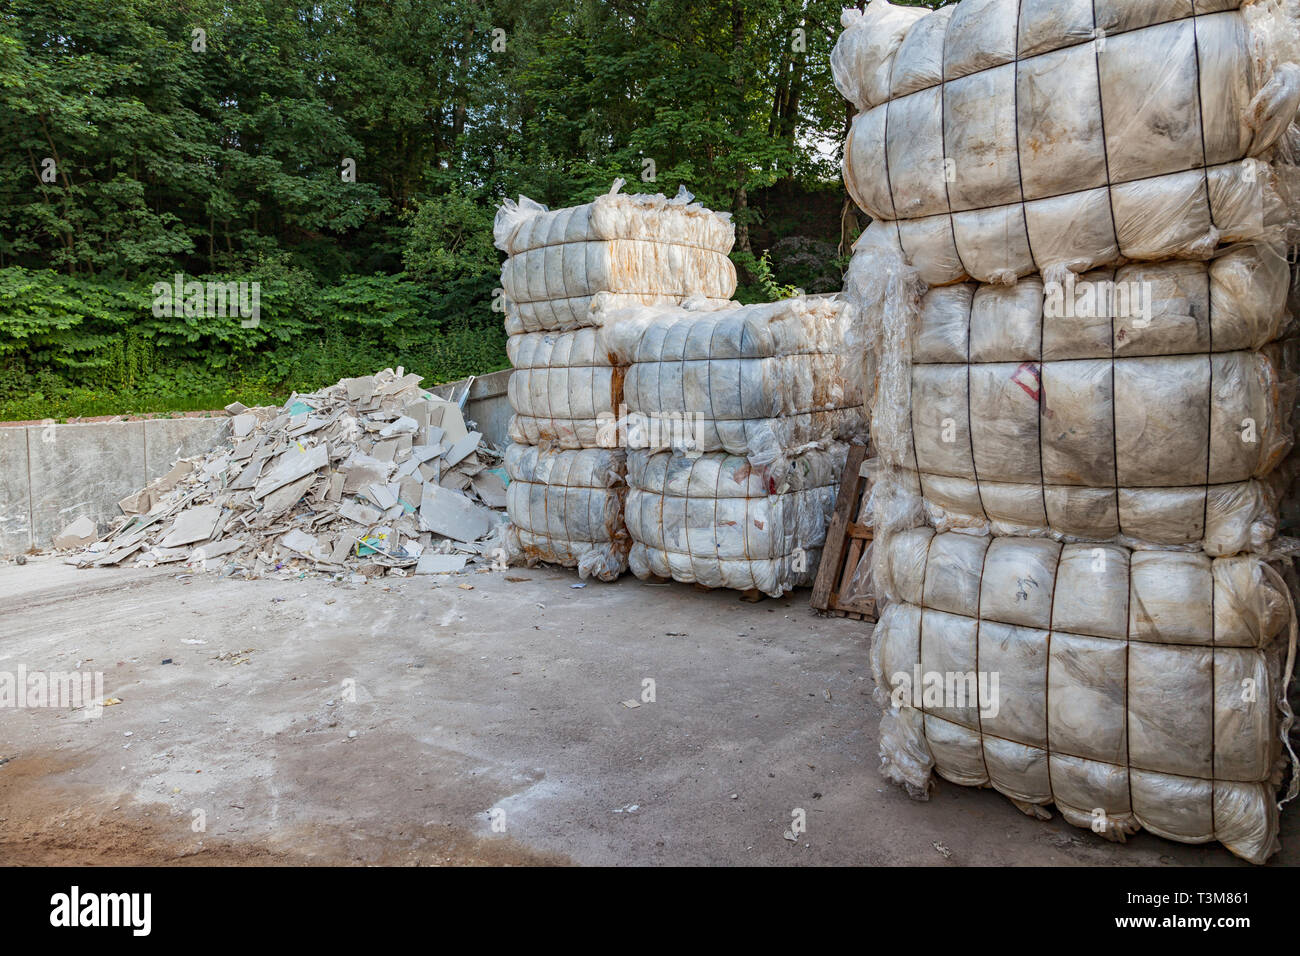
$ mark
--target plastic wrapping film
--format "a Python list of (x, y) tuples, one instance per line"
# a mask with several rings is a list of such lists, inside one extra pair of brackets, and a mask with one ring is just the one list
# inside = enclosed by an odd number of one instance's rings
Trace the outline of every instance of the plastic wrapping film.
[[(601, 292), (591, 295), (567, 299), (517, 303), (509, 300), (504, 324), (508, 336), (539, 331), (561, 331), (594, 326), (597, 320), (596, 305), (598, 299), (622, 308), (679, 305), (687, 296), (675, 294), (638, 294)], [(727, 307), (732, 301), (727, 297), (707, 297), (696, 293), (692, 296), (700, 301), (701, 307), (718, 308)]]
[(512, 523), (507, 527), (506, 544), (509, 559), (531, 565), (541, 561), (576, 568), (580, 576), (612, 581), (627, 569), (627, 554), (631, 543), (623, 520), (623, 500), (626, 493), (626, 453), (620, 449), (586, 449), (568, 450), (513, 444), (506, 450), (506, 467), (510, 482), (507, 488), (507, 511)]
[(718, 452), (690, 456), (664, 452), (633, 451), (628, 454), (628, 493), (625, 512), (627, 528), (633, 541), (628, 566), (639, 579), (655, 576), (707, 586), (760, 591), (776, 598), (793, 588), (811, 584), (815, 577), (847, 453), (847, 446), (838, 442), (800, 454), (779, 472), (753, 465), (744, 457)]
[(1272, 168), (1275, 158), (1290, 163), (1293, 146), (1289, 129), (1300, 101), (1296, 0), (1233, 2), (1094, 0), (967, 0), (928, 14), (872, 0), (865, 11), (847, 10), (831, 63), (838, 88), (859, 108), (845, 145), (844, 180), (853, 199), (876, 220), (867, 230), (901, 251), (930, 286), (974, 279), (1002, 284), (1037, 271), (1050, 279), (1127, 259), (1204, 258), (1226, 243), (1285, 238), (1294, 228), (1291, 169)]
[(751, 465), (783, 469), (790, 457), (811, 444), (833, 439), (860, 440), (865, 430), (862, 379), (863, 336), (855, 309), (839, 296), (801, 296), (772, 303), (709, 311), (680, 308), (606, 309), (600, 306), (603, 339), (613, 360), (629, 365), (622, 387), (629, 422), (628, 446), (653, 451), (725, 452), (747, 457)]
[(596, 328), (584, 328), (566, 332), (538, 332), (513, 335), (507, 339), (507, 354), (514, 369), (508, 381), (508, 397), (514, 413), (508, 429), (512, 441), (525, 444), (552, 444), (564, 448), (591, 448), (614, 445), (607, 436), (622, 399), (624, 366), (613, 364)]
[(1006, 534), (1054, 534), (1072, 540), (1116, 541), (1135, 546), (1202, 548), (1213, 555), (1266, 550), (1277, 529), (1276, 488), (1256, 480), (1267, 477), (1290, 449), (1294, 378), (1279, 376), (1280, 352), (1276, 346), (1254, 351), (1281, 333), (1290, 271), (1280, 252), (1245, 246), (1208, 263), (1174, 262), (1091, 272), (1054, 288), (1032, 276), (1010, 287), (966, 284), (932, 289), (923, 297), (912, 341), (910, 454), (932, 526)]
[[(866, 346), (863, 352), (863, 381), (875, 385), (865, 393), (870, 426), (871, 448), (875, 457), (869, 460), (868, 512), (873, 530), (872, 562), (877, 562), (890, 535), (925, 523), (926, 515), (913, 468), (911, 421), (911, 354), (913, 329), (919, 325), (920, 304), (924, 287), (916, 270), (907, 264), (898, 249), (865, 234), (857, 244), (845, 276), (845, 295), (858, 309)], [(879, 606), (898, 599), (889, 591), (889, 579), (879, 575), (873, 567), (872, 577)]]
[(734, 242), (734, 228), (729, 215), (704, 209), (683, 187), (676, 197), (620, 194), (621, 179), (610, 192), (587, 204), (553, 211), (522, 196), (518, 203), (508, 200), (497, 211), (494, 242), (509, 255), (502, 267), (502, 284), (507, 300), (506, 333), (562, 330), (592, 325), (591, 306), (596, 293), (616, 293), (627, 306), (676, 303), (690, 295), (702, 295), (722, 305), (736, 289), (736, 271), (728, 256)]
[(919, 793), (928, 790), (931, 770), (956, 784), (995, 787), (1026, 812), (1046, 818), (1046, 804), (1055, 804), (1069, 822), (1120, 841), (1141, 827), (1167, 838), (1196, 844), (1217, 839), (1236, 855), (1259, 864), (1278, 849), (1278, 790), (1286, 775), (1292, 714), (1286, 696), (1295, 650), (1295, 612), (1281, 574), (1253, 555), (1214, 559), (1204, 555), (1018, 538), (992, 538), (918, 528), (893, 535), (876, 565), (900, 600), (886, 609), (876, 626), (871, 654), (877, 701), (885, 712), (880, 733), (885, 775)]

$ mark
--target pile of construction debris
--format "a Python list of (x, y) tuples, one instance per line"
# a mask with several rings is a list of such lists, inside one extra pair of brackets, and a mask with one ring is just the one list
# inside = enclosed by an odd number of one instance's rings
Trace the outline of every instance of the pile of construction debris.
[(398, 369), (346, 380), (311, 394), (294, 394), (282, 408), (230, 406), (231, 426), (228, 440), (207, 454), (179, 461), (168, 474), (120, 502), (124, 515), (110, 533), (68, 561), (81, 567), (133, 564), (144, 567), (174, 562), (248, 578), (268, 576), (329, 576), (358, 583), (375, 576), (455, 572), (470, 566), (505, 566), (501, 543), (507, 480), (501, 456), (462, 416), (467, 387), (457, 401), (440, 398), (420, 388), (421, 376)]

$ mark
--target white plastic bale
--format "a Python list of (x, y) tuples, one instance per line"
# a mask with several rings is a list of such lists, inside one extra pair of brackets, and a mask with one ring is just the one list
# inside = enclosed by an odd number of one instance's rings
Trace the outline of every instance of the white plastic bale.
[(813, 449), (798, 457), (779, 473), (752, 464), (743, 457), (717, 452), (688, 457), (667, 452), (632, 451), (628, 456), (628, 491), (625, 518), (633, 543), (629, 557), (630, 570), (640, 578), (659, 577), (706, 586), (759, 591), (776, 597), (796, 587), (811, 585), (816, 573), (847, 453), (847, 445), (834, 443), (825, 449)]
[(536, 446), (512, 444), (506, 450), (506, 467), (510, 482), (507, 488), (507, 512), (511, 521), (506, 538), (509, 557), (532, 565), (540, 561), (577, 568), (580, 576), (614, 581), (627, 567), (627, 554), (630, 543), (623, 520), (623, 499), (626, 493), (626, 455), (621, 449), (546, 449)]
[(1056, 288), (1033, 277), (1010, 287), (963, 284), (930, 290), (922, 301), (912, 347), (910, 427), (915, 464), (931, 522), (938, 527), (1009, 533), (1049, 533), (1071, 538), (1163, 546), (1201, 546), (1214, 555), (1264, 549), (1276, 530), (1276, 509), (1269, 489), (1254, 481), (1270, 474), (1290, 448), (1293, 387), (1275, 370), (1276, 350), (1253, 351), (1280, 333), (1289, 278), (1284, 257), (1267, 249), (1242, 248), (1210, 263), (1179, 262), (1092, 272)]
[(1295, 614), (1280, 574), (1253, 555), (1218, 559), (1180, 552), (1131, 552), (1119, 546), (1064, 544), (1041, 539), (993, 538), (915, 529), (893, 535), (877, 567), (904, 602), (889, 605), (876, 625), (872, 653), (877, 701), (885, 710), (880, 739), (883, 772), (915, 793), (927, 790), (931, 769), (957, 784), (994, 787), (1035, 816), (1053, 802), (1068, 821), (1121, 841), (1141, 826), (1169, 839), (1195, 843), (1217, 840), (1244, 859), (1260, 864), (1277, 849), (1278, 806), (1274, 799), (1291, 756), (1287, 736), (1293, 718), (1285, 694), (1294, 658)]
[[(967, 279), (1004, 283), (1034, 272), (1083, 271), (1121, 259), (1203, 258), (1225, 243), (1284, 238), (1295, 226), (1289, 198), (1293, 189), (1266, 160), (1291, 161), (1284, 142), (1300, 101), (1295, 5), (1259, 0), (1236, 11), (1234, 3), (1097, 3), (1086, 0), (966, 0), (912, 21), (884, 0), (872, 0), (865, 13), (848, 11), (832, 63), (839, 89), (860, 108), (845, 145), (844, 179), (854, 199), (931, 286)], [(877, 78), (888, 71), (893, 77), (889, 97), (883, 95)], [(900, 43), (891, 39), (899, 28), (907, 29)]]
[[(529, 250), (510, 256), (502, 267), (502, 287), (512, 306), (533, 306), (532, 317), (539, 322), (542, 311), (540, 303), (547, 303), (554, 320), (566, 325), (582, 323), (592, 295), (606, 291), (666, 302), (678, 301), (692, 294), (700, 294), (725, 302), (737, 285), (734, 267), (725, 253), (664, 241), (618, 239), (614, 240), (567, 242)], [(517, 312), (521, 325), (525, 321), (523, 312)]]
[[(641, 294), (600, 292), (595, 294), (573, 298), (519, 303), (508, 301), (506, 307), (505, 329), (509, 336), (538, 331), (560, 331), (593, 326), (597, 323), (598, 303), (603, 301), (608, 307), (631, 308), (655, 306), (673, 306), (682, 303), (684, 296), (667, 294)], [(696, 295), (701, 307), (718, 308), (726, 307), (731, 300), (726, 297), (708, 297)]]
[(495, 245), (510, 256), (544, 246), (593, 240), (625, 239), (684, 244), (728, 254), (734, 242), (734, 226), (728, 213), (714, 212), (693, 201), (693, 196), (683, 188), (671, 200), (661, 194), (626, 194), (618, 191), (623, 184), (620, 179), (611, 191), (589, 203), (553, 211), (524, 197), (517, 203), (507, 200), (498, 211), (494, 231)]
[(552, 444), (564, 448), (613, 447), (611, 431), (621, 398), (624, 369), (613, 364), (596, 328), (585, 328), (567, 332), (538, 332), (510, 336), (507, 341), (507, 353), (514, 370), (508, 381), (508, 397), (514, 413), (509, 428), (511, 441), (524, 444)]
[(703, 452), (723, 451), (747, 457), (753, 465), (776, 466), (808, 444), (836, 438), (853, 439), (864, 432), (861, 352), (864, 344), (855, 310), (838, 296), (800, 296), (773, 303), (707, 311), (663, 307), (606, 312), (602, 318), (603, 338), (613, 359), (628, 366), (622, 392), (630, 423), (626, 443), (633, 448)]
[(522, 196), (518, 203), (509, 200), (497, 211), (495, 244), (509, 255), (502, 267), (502, 284), (507, 300), (507, 333), (562, 330), (592, 325), (591, 308), (594, 296), (601, 292), (621, 295), (626, 306), (675, 303), (691, 295), (701, 295), (723, 304), (736, 288), (736, 271), (728, 256), (734, 242), (734, 229), (729, 214), (716, 213), (701, 206), (683, 189), (672, 199), (661, 196), (619, 194), (621, 179), (610, 192), (587, 204), (553, 211)]

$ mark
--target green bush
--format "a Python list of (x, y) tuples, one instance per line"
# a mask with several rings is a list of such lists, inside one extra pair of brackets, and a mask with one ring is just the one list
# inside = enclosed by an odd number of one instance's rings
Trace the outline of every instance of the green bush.
[(424, 376), (429, 385), (507, 367), (501, 316), (491, 310), (493, 276), (443, 281), (435, 294), (426, 282), (406, 274), (349, 276), (325, 285), (283, 263), (268, 263), (263, 274), (183, 277), (203, 281), (261, 281), (260, 320), (247, 328), (238, 315), (217, 317), (153, 314), (152, 282), (62, 275), (48, 270), (0, 269), (0, 420), (14, 420), (210, 409), (238, 400), (248, 404), (277, 401), (295, 390), (311, 390), (349, 376), (401, 365)]

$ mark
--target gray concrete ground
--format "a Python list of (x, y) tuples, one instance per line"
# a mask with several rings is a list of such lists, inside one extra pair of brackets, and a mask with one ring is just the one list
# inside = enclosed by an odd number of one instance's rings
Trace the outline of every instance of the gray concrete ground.
[[(807, 606), (807, 591), (751, 605), (734, 594), (624, 580), (574, 589), (575, 575), (545, 568), (344, 586), (316, 580), (246, 582), (168, 570), (77, 570), (46, 557), (0, 567), (0, 671), (91, 669), (105, 673), (105, 694), (121, 699), (95, 720), (69, 709), (0, 707), (0, 861), (12, 863), (255, 863), (910, 864), (1087, 864), (1214, 865), (1240, 862), (1218, 846), (1183, 846), (1143, 833), (1119, 847), (1055, 818), (1046, 824), (1027, 818), (997, 793), (943, 785), (928, 803), (914, 802), (877, 773), (867, 624), (817, 617)], [(1295, 811), (1284, 815), (1282, 864), (1300, 859)], [(795, 844), (783, 837), (796, 807), (806, 811), (807, 830)], [(654, 680), (655, 700), (630, 709), (646, 679)]]

